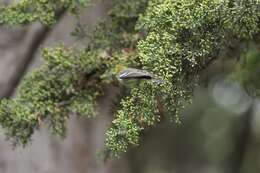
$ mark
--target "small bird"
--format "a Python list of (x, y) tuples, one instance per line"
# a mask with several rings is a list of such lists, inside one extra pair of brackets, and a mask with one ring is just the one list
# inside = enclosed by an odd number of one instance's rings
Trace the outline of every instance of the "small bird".
[(128, 68), (124, 70), (123, 69), (120, 73), (119, 71), (119, 75), (118, 75), (120, 79), (124, 80), (137, 79), (152, 79), (153, 77), (154, 76), (150, 73), (144, 70), (136, 69), (132, 68)]
[(161, 83), (165, 82), (164, 81), (160, 79), (153, 74), (145, 70), (138, 69), (132, 68), (127, 68), (125, 69), (120, 71), (118, 75), (118, 78), (122, 80), (149, 80), (154, 81), (160, 84)]

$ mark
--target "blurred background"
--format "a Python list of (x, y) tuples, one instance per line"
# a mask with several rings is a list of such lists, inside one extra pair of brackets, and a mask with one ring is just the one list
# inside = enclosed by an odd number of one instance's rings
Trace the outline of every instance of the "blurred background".
[[(71, 115), (68, 124), (68, 131), (66, 139), (61, 139), (50, 134), (44, 125), (34, 134), (32, 143), (25, 148), (13, 148), (9, 142), (5, 140), (4, 131), (0, 132), (0, 173), (102, 173), (128, 173), (132, 172), (139, 173), (260, 173), (260, 101), (249, 96), (246, 92), (238, 83), (225, 80), (225, 71), (229, 70), (229, 66), (227, 62), (221, 60), (211, 65), (204, 75), (205, 85), (195, 89), (193, 104), (188, 106), (182, 114), (182, 124), (178, 125), (164, 122), (145, 132), (138, 147), (132, 148), (118, 159), (114, 158), (105, 162), (100, 159), (99, 154), (104, 147), (105, 131), (109, 126), (112, 119), (109, 106), (114, 97), (111, 88), (107, 88), (109, 94), (99, 99), (99, 109), (100, 115), (95, 118), (87, 119)], [(53, 28), (46, 28), (37, 23), (23, 27), (13, 28), (0, 27), (0, 98), (7, 97), (15, 97), (15, 90), (21, 79), (32, 70), (40, 66), (42, 62), (39, 51), (41, 47), (55, 45), (61, 42), (66, 46), (71, 46), (77, 42), (70, 34), (76, 25), (74, 18), (65, 14)], [(110, 0), (97, 0), (90, 6), (82, 12), (81, 21), (91, 28), (99, 21), (106, 17), (106, 13), (111, 5)], [(3, 0), (0, 3), (8, 2)]]

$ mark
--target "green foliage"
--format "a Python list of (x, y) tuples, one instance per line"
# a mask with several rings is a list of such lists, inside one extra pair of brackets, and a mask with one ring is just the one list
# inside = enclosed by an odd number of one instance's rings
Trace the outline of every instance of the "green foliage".
[(20, 24), (24, 24), (36, 21), (39, 21), (44, 24), (52, 24), (56, 21), (57, 13), (65, 9), (69, 9), (72, 13), (77, 14), (82, 6), (85, 6), (88, 1), (89, 0), (54, 0), (56, 1), (50, 0), (22, 0), (14, 4), (7, 6), (1, 6), (0, 9), (0, 23), (3, 24), (15, 25)]
[[(260, 14), (259, 1), (255, 0), (228, 1), (212, 0), (175, 0), (133, 0), (127, 1), (113, 0), (113, 6), (109, 13), (109, 19), (99, 24), (90, 36), (80, 23), (72, 34), (79, 37), (86, 36), (92, 41), (85, 49), (79, 50), (75, 48), (67, 49), (62, 46), (42, 50), (45, 61), (43, 66), (25, 78), (19, 88), (17, 98), (10, 100), (2, 100), (0, 106), (0, 123), (6, 130), (8, 136), (14, 138), (16, 143), (27, 144), (34, 130), (38, 128), (43, 119), (50, 123), (50, 130), (59, 135), (64, 136), (65, 130), (65, 123), (69, 113), (74, 112), (81, 115), (92, 116), (96, 115), (96, 98), (103, 93), (103, 86), (109, 84), (119, 84), (115, 77), (120, 69), (127, 67), (143, 68), (163, 79), (164, 83), (158, 83), (151, 81), (144, 81), (131, 83), (126, 86), (124, 96), (121, 101), (111, 127), (107, 132), (106, 146), (116, 156), (127, 151), (128, 147), (139, 144), (139, 139), (143, 131), (159, 123), (162, 118), (180, 122), (180, 114), (184, 107), (191, 102), (194, 88), (199, 84), (199, 73), (218, 57), (221, 51), (227, 51), (232, 42), (248, 42), (258, 35), (260, 30)], [(4, 11), (0, 13), (0, 23), (19, 24), (39, 20), (47, 24), (53, 23), (56, 15), (51, 13), (43, 15), (42, 11), (55, 11), (61, 8), (77, 9), (78, 1), (40, 1), (33, 5), (29, 5), (29, 1), (23, 0), (20, 4), (25, 3), (25, 7), (17, 5), (6, 7)], [(258, 64), (253, 53), (245, 56), (247, 67), (253, 68), (254, 64)], [(240, 72), (245, 76), (251, 76), (241, 67)], [(244, 84), (248, 81), (243, 79)]]
[(112, 121), (113, 127), (107, 131), (107, 139), (106, 144), (108, 148), (112, 150), (113, 154), (116, 156), (122, 152), (126, 152), (127, 148), (131, 145), (137, 145), (140, 136), (140, 132), (144, 130), (145, 127), (153, 126), (160, 121), (160, 116), (158, 106), (159, 92), (153, 83), (142, 83), (138, 86), (135, 86), (135, 88), (131, 90), (130, 96), (126, 97), (121, 103), (121, 109), (117, 113), (116, 119)]
[[(137, 144), (137, 140), (141, 132), (148, 127), (150, 121), (160, 119), (159, 111), (157, 106), (155, 95), (160, 95), (163, 103), (163, 113), (172, 119), (178, 122), (180, 113), (187, 103), (191, 102), (192, 95), (194, 87), (198, 84), (198, 73), (206, 67), (214, 59), (218, 57), (220, 51), (226, 47), (231, 40), (249, 39), (259, 33), (259, 24), (260, 14), (258, 1), (235, 3), (232, 7), (228, 1), (206, 0), (202, 1), (188, 0), (180, 0), (176, 1), (168, 0), (150, 0), (145, 13), (138, 19), (137, 29), (146, 34), (146, 38), (140, 41), (137, 46), (139, 58), (143, 68), (168, 81), (163, 84), (157, 86), (153, 84), (154, 89), (149, 87), (149, 82), (139, 86), (132, 86), (133, 90), (128, 97), (123, 100), (122, 108), (118, 112), (112, 127), (107, 134), (107, 146), (112, 150), (115, 155), (125, 151), (128, 146), (132, 144)], [(122, 129), (127, 134), (131, 134), (134, 128), (135, 135), (131, 138), (126, 135), (123, 138), (121, 133)], [(129, 121), (130, 117), (137, 117), (137, 120)], [(246, 15), (241, 17), (241, 13), (245, 11)], [(128, 128), (131, 121), (133, 128)], [(143, 119), (144, 123), (139, 123), (140, 119)]]
[(138, 0), (140, 1), (134, 0), (123, 1), (119, 0), (114, 0), (113, 3), (114, 8), (111, 9), (109, 13), (111, 16), (115, 16), (117, 19), (118, 21), (118, 18), (122, 18), (127, 19), (136, 18), (136, 19), (138, 18), (140, 13), (144, 13), (143, 12), (146, 7), (148, 2), (147, 0)]
[(235, 36), (245, 38), (252, 37), (256, 34), (254, 33), (259, 33), (260, 29), (259, 22), (260, 12), (259, 7), (260, 9), (260, 4), (259, 0), (244, 0), (240, 1), (235, 1), (231, 4), (231, 8), (228, 9), (224, 18), (223, 24), (227, 30), (229, 29), (231, 33)]
[(7, 138), (8, 138), (12, 137), (13, 143), (16, 144), (24, 145), (28, 143), (28, 141), (33, 133), (34, 129), (39, 127), (39, 124), (37, 119), (37, 115), (34, 116), (31, 111), (29, 107), (28, 108), (23, 107), (20, 103), (14, 100), (10, 101), (11, 100), (2, 100), (1, 102), (1, 106), (0, 115), (1, 125), (6, 131)]
[(239, 63), (237, 64), (235, 69), (233, 73), (231, 74), (231, 78), (240, 82), (247, 90), (252, 96), (259, 96), (260, 94), (260, 83), (258, 79), (260, 74), (260, 52), (259, 48), (255, 47), (256, 46), (251, 46), (250, 49), (243, 54), (241, 55)]
[[(1, 101), (1, 109), (2, 126), (7, 128), (7, 135), (14, 138), (16, 143), (25, 145), (30, 138), (34, 129), (39, 127), (40, 123), (47, 119), (50, 124), (50, 128), (52, 132), (61, 136), (64, 136), (65, 128), (65, 123), (69, 112), (81, 113), (81, 115), (92, 116), (96, 114), (95, 108), (96, 106), (96, 98), (99, 92), (98, 83), (91, 84), (91, 79), (88, 84), (81, 76), (88, 76), (96, 68), (93, 64), (93, 62), (98, 63), (95, 58), (95, 54), (93, 57), (90, 53), (80, 52), (76, 54), (72, 50), (68, 50), (61, 46), (58, 47), (53, 49), (44, 49), (42, 55), (45, 59), (45, 63), (40, 69), (36, 70), (30, 75), (25, 78), (18, 89), (18, 96), (14, 99)], [(25, 127), (27, 132), (23, 133)], [(3, 120), (7, 118), (9, 121)]]

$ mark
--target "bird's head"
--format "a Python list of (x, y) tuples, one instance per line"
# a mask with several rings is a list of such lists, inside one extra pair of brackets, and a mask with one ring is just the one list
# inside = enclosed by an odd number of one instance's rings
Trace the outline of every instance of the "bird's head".
[(121, 64), (117, 64), (115, 67), (114, 72), (115, 70), (115, 74), (118, 74), (122, 71), (126, 69), (127, 69), (127, 67)]

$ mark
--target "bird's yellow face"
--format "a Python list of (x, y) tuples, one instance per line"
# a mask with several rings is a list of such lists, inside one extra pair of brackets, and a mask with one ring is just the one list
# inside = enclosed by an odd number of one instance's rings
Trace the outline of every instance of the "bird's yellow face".
[(119, 83), (124, 84), (122, 80), (118, 77), (118, 74), (125, 69), (126, 69), (126, 66), (125, 66), (121, 64), (118, 64), (114, 67), (113, 72), (114, 74), (119, 82)]
[(126, 67), (123, 65), (119, 64), (115, 66), (115, 74), (117, 74), (123, 70), (127, 68), (128, 67)]

